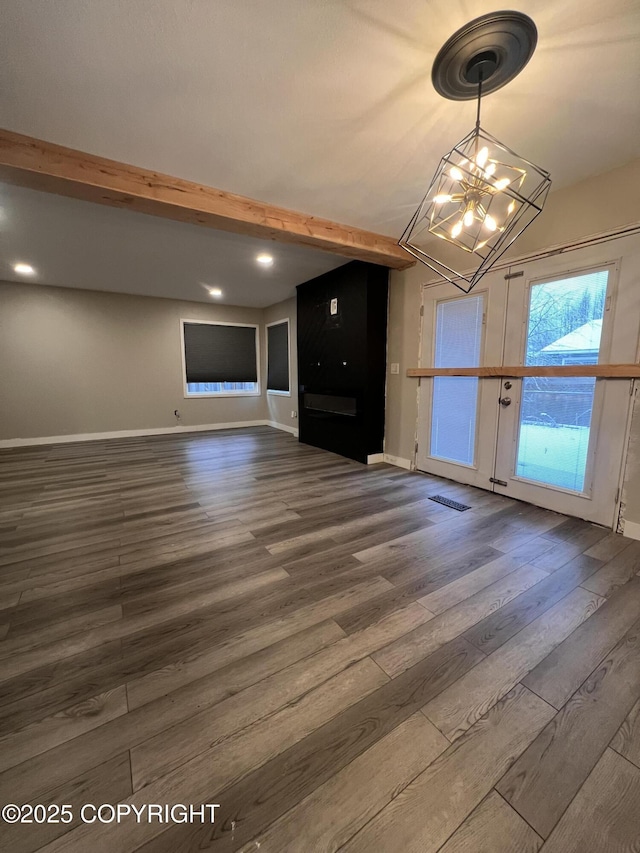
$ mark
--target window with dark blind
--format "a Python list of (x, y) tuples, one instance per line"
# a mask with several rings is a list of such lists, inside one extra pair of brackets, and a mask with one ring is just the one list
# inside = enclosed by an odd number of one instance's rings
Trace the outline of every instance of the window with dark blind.
[(287, 320), (267, 325), (267, 391), (275, 393), (290, 394), (289, 363), (289, 321)]
[(182, 321), (185, 385), (187, 396), (258, 394), (258, 328), (254, 325), (226, 324), (191, 321)]

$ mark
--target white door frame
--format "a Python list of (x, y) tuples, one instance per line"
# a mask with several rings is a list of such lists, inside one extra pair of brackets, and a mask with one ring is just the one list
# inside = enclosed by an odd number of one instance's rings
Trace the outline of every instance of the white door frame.
[[(496, 457), (495, 492), (614, 528), (617, 524), (620, 497), (619, 488), (623, 465), (633, 384), (630, 379), (597, 379), (596, 383), (584, 494), (524, 479), (515, 474), (520, 405), (523, 379), (512, 379), (512, 405), (500, 415)], [(545, 281), (572, 277), (600, 269), (609, 269), (608, 285), (599, 363), (633, 363), (637, 357), (640, 309), (636, 271), (640, 256), (640, 237), (632, 236), (608, 243), (588, 247), (571, 254), (543, 259), (523, 265), (514, 265), (511, 270), (524, 272), (524, 277), (511, 280), (507, 315), (512, 318), (521, 317), (519, 327), (512, 319), (507, 323), (505, 341), (505, 363), (523, 365), (528, 322), (529, 293), (532, 285)]]
[[(486, 444), (492, 436), (496, 455), (490, 476), (496, 479), (506, 479), (498, 473), (507, 470), (509, 486), (505, 488), (489, 481), (486, 460), (474, 468), (433, 459), (428, 453), (430, 431), (432, 378), (422, 378), (419, 383), (416, 465), (418, 469), (464, 483), (490, 489), (505, 495), (591, 520), (615, 528), (619, 512), (620, 482), (623, 474), (624, 452), (628, 437), (632, 382), (628, 380), (597, 380), (594, 414), (598, 403), (600, 422), (594, 422), (596, 436), (589, 451), (596, 463), (593, 469), (593, 490), (605, 490), (601, 502), (605, 509), (594, 507), (593, 499), (560, 489), (513, 478), (515, 448), (511, 437), (508, 457), (498, 442), (499, 418), (497, 401), (504, 380), (483, 379), (478, 409), (477, 428)], [(527, 262), (513, 263), (508, 272), (524, 270), (524, 279), (510, 278), (505, 282), (506, 267), (489, 272), (473, 292), (485, 290), (489, 293), (483, 364), (522, 364), (527, 318), (521, 310), (521, 324), (510, 321), (507, 330), (506, 315), (508, 310), (514, 315), (514, 294), (519, 290), (523, 305), (527, 305), (528, 288), (533, 282), (578, 274), (582, 270), (611, 266), (607, 307), (600, 358), (601, 362), (620, 363), (636, 362), (638, 355), (640, 304), (640, 245), (640, 235), (634, 234), (572, 251)], [(457, 297), (454, 288), (449, 285), (426, 284), (422, 290), (422, 314), (420, 366), (433, 366), (433, 320), (437, 300)], [(521, 380), (512, 380), (510, 418), (515, 425), (515, 412), (519, 412)], [(487, 344), (497, 334), (504, 345), (499, 358), (488, 359)], [(489, 414), (482, 411), (488, 399), (496, 400), (495, 430), (491, 428)], [(502, 287), (505, 293), (501, 322), (495, 309)], [(483, 460), (482, 451), (476, 452), (476, 462)], [(517, 345), (513, 336), (517, 325)], [(506, 429), (503, 417), (502, 436)], [(513, 360), (516, 346), (518, 358)]]

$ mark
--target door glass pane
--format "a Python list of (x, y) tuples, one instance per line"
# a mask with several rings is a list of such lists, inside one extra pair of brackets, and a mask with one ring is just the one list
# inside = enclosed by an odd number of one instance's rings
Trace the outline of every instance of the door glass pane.
[[(473, 466), (475, 456), (475, 443), (478, 394), (478, 379), (474, 377), (435, 377), (433, 381), (433, 397), (430, 448), (430, 455), (436, 457)], [(437, 303), (434, 367), (472, 367), (480, 365), (484, 294)]]
[[(595, 384), (595, 379), (590, 377), (528, 377), (523, 380), (516, 473), (520, 477), (579, 492), (583, 492), (591, 426)], [(603, 270), (561, 280), (533, 285), (531, 289), (525, 365), (539, 365), (593, 364), (598, 363), (608, 277), (608, 271)]]

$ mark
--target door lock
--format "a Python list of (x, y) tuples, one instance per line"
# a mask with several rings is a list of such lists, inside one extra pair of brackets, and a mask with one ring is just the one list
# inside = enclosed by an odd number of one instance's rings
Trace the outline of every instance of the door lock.
[(503, 397), (499, 398), (499, 403), (504, 407), (508, 407), (511, 403), (511, 398), (509, 397)]

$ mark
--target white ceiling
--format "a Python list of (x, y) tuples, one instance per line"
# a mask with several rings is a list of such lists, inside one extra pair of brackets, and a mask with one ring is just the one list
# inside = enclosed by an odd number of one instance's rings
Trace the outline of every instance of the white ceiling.
[[(430, 85), (431, 64), (442, 43), (466, 21), (505, 5), (476, 0), (157, 0), (2, 0), (0, 125), (9, 129), (337, 221), (399, 236), (425, 189), (440, 156), (473, 126), (475, 105), (442, 100)], [(539, 31), (538, 49), (517, 80), (485, 100), (482, 125), (522, 155), (551, 171), (555, 189), (630, 161), (640, 154), (640, 0), (518, 0), (514, 7), (533, 16)], [(127, 222), (132, 235), (145, 240), (150, 227), (176, 243), (187, 240), (188, 225), (147, 223), (145, 217)], [(234, 238), (205, 231), (201, 251), (219, 263)], [(94, 208), (88, 213), (97, 229), (127, 214)], [(92, 267), (78, 268), (77, 280), (93, 277)], [(123, 262), (138, 251), (133, 243)], [(284, 258), (295, 251), (280, 245)], [(260, 279), (251, 290), (260, 298)], [(129, 281), (129, 270), (122, 268), (122, 281)]]
[[(0, 184), (0, 280), (33, 282), (41, 284), (258, 307), (265, 307), (293, 296), (297, 285), (348, 261), (344, 258), (304, 248), (255, 239), (12, 186)], [(15, 273), (12, 264), (26, 261), (36, 269), (35, 276), (25, 276)], [(274, 258), (273, 266), (266, 268), (256, 262), (256, 255), (265, 252)], [(219, 287), (223, 292), (222, 298), (211, 299), (208, 287)]]

